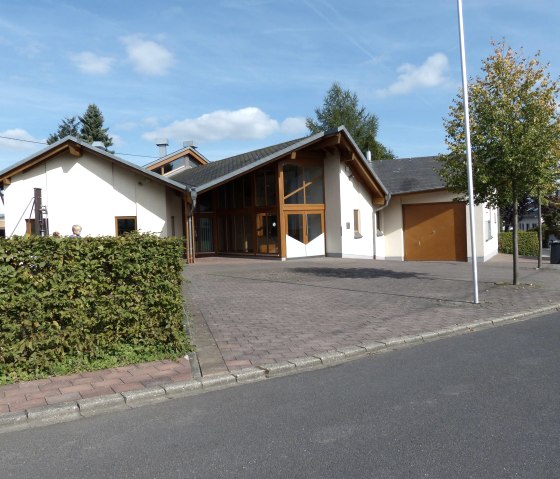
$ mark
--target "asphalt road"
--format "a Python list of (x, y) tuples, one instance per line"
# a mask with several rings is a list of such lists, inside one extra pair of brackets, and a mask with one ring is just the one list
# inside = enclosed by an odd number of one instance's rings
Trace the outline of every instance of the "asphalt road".
[(560, 318), (558, 314), (389, 352), (339, 366), (170, 401), (118, 413), (40, 428), (0, 435), (0, 478), (13, 478), (260, 478), (560, 478)]

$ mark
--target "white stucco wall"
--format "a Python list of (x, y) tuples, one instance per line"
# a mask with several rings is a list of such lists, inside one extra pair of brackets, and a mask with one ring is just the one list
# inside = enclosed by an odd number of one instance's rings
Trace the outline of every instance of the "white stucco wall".
[[(481, 204), (475, 208), (475, 226), (476, 252), (477, 262), (483, 262), (488, 260), (498, 253), (498, 235), (499, 231), (498, 218), (498, 214), (497, 210), (489, 207), (485, 204)], [(470, 236), (470, 231), (469, 210), (467, 205), (467, 250), (468, 260), (472, 262), (472, 252)], [(488, 231), (488, 220), (490, 223), (490, 231)]]
[(168, 226), (167, 231), (168, 236), (173, 236), (181, 237), (185, 236), (184, 232), (182, 212), (182, 197), (174, 191), (167, 189), (166, 194), (166, 205), (167, 213), (166, 222)]
[(339, 152), (325, 156), (324, 165), (324, 183), (325, 205), (325, 229), (326, 239), (325, 244), (327, 256), (342, 256), (341, 203), (340, 178), (340, 172), (341, 166)]
[[(373, 207), (371, 195), (361, 183), (342, 166), (340, 170), (341, 212), (342, 238), (342, 256), (349, 258), (368, 258), (373, 259), (374, 253), (374, 234)], [(360, 235), (355, 236), (354, 227), (354, 210), (358, 210), (360, 218)]]
[[(392, 196), (388, 207), (381, 211), (383, 237), (378, 237), (378, 250), (375, 257), (381, 259), (404, 260), (404, 240), (403, 227), (402, 206), (408, 204), (452, 202), (456, 195), (445, 191)], [(477, 261), (486, 261), (496, 254), (498, 249), (498, 232), (497, 211), (488, 209), (485, 205), (480, 205), (475, 208), (475, 213)], [(470, 240), (470, 231), (468, 206), (466, 204), (467, 240), (467, 255), (470, 262), (472, 255)], [(491, 219), (492, 236), (488, 238), (485, 221)]]
[[(341, 161), (338, 153), (333, 153), (325, 158), (324, 167), (325, 189), (325, 214), (326, 252), (327, 256), (332, 256), (352, 258), (373, 258), (374, 250), (374, 228), (373, 211), (371, 194), (360, 183), (355, 177), (350, 177), (350, 171), (347, 172), (345, 166)], [(361, 238), (355, 238), (354, 229), (354, 210), (360, 210), (360, 226)]]
[(82, 236), (115, 235), (115, 216), (137, 216), (137, 228), (144, 232), (153, 232), (161, 236), (167, 236), (167, 218), (166, 189), (163, 185), (85, 152), (79, 159), (68, 154), (62, 154), (13, 177), (10, 185), (5, 188), (6, 212), (6, 228), (7, 234), (25, 235), (25, 218), (29, 217), (30, 205), (26, 208), (34, 194), (34, 188), (41, 188), (43, 205), (47, 207), (50, 233), (57, 231), (64, 235), (71, 234), (71, 226), (78, 223), (83, 227)]

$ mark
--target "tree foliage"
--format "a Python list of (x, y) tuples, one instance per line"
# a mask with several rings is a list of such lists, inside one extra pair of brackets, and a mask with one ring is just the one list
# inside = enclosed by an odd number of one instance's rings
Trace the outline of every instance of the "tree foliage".
[(114, 144), (112, 138), (108, 133), (108, 128), (104, 128), (104, 120), (103, 115), (98, 106), (94, 104), (90, 104), (83, 116), (74, 116), (63, 119), (59, 125), (57, 131), (48, 136), (47, 144), (52, 144), (59, 140), (68, 136), (72, 136), (91, 144), (95, 141), (101, 141), (107, 149), (109, 147)]
[[(557, 188), (556, 182), (560, 175), (558, 161), (560, 149), (560, 117), (557, 100), (560, 89), (560, 82), (551, 78), (547, 64), (541, 64), (539, 52), (533, 58), (526, 58), (509, 47), (504, 42), (494, 43), (495, 50), (482, 64), (483, 75), (472, 80), (468, 85), (473, 169), (474, 199), (476, 204), (487, 203), (496, 207), (506, 208), (512, 206), (515, 214), (521, 200), (526, 196), (537, 198)], [(467, 191), (467, 178), (465, 148), (464, 103), (463, 97), (461, 93), (453, 100), (448, 117), (444, 122), (449, 153), (440, 157), (441, 167), (440, 172), (449, 190), (465, 195)], [(514, 283), (517, 283), (517, 273), (516, 227), (514, 227)], [(517, 227), (517, 213), (513, 222)]]
[(371, 151), (373, 160), (384, 159), (391, 159), (395, 157), (392, 151), (376, 140), (378, 129), (378, 119), (374, 114), (368, 113), (364, 107), (359, 105), (357, 94), (342, 88), (339, 83), (334, 82), (328, 91), (323, 101), (323, 106), (315, 109), (316, 120), (309, 117), (306, 120), (306, 126), (312, 134), (338, 127), (344, 125), (352, 136), (360, 149), (364, 152)]
[(96, 141), (102, 142), (106, 148), (110, 147), (113, 143), (112, 139), (108, 134), (108, 128), (104, 128), (104, 118), (100, 109), (94, 104), (90, 104), (83, 116), (78, 117), (82, 125), (80, 132), (81, 138), (88, 143), (92, 143)]
[(62, 120), (58, 127), (57, 131), (49, 136), (47, 140), (47, 144), (52, 144), (61, 139), (67, 136), (73, 136), (80, 139), (80, 124), (76, 116), (71, 116), (73, 117), (68, 117)]
[[(484, 76), (477, 78), (469, 84), (470, 119), (475, 197), (476, 204), (487, 202), (494, 206), (505, 207), (527, 195), (534, 196), (554, 190), (559, 176), (558, 157), (560, 150), (560, 116), (557, 110), (557, 99), (560, 88), (559, 80), (553, 81), (547, 71), (548, 66), (540, 63), (538, 53), (534, 58), (526, 59), (503, 43), (497, 43), (494, 53), (483, 61)], [(463, 98), (460, 93), (450, 108), (450, 116), (444, 123), (449, 154), (441, 157), (442, 173), (448, 187), (459, 194), (467, 191), (467, 178), (465, 156), (465, 140)]]
[(547, 228), (548, 232), (559, 236), (560, 232), (560, 197), (557, 192), (555, 194), (549, 195), (544, 198), (542, 209), (543, 216), (544, 222)]

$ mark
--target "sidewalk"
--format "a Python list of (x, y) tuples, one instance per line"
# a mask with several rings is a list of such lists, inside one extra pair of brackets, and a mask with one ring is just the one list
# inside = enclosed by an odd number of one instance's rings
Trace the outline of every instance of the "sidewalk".
[(560, 307), (560, 269), (555, 265), (536, 270), (536, 259), (520, 259), (520, 286), (511, 286), (512, 265), (510, 256), (499, 255), (489, 262), (479, 265), (480, 305), (472, 304), (471, 265), (466, 263), (420, 263), (322, 258), (284, 262), (239, 258), (207, 258), (186, 267), (184, 292), (191, 318), (192, 341), (197, 350), (193, 370), (188, 359), (154, 362), (22, 383), (0, 387), (0, 428), (29, 421), (32, 417), (49, 418), (58, 414), (66, 420), (113, 408), (133, 407), (147, 401), (163, 399), (189, 391), (258, 379), (298, 368), (308, 368), (370, 353), (407, 342), (419, 342), (441, 336), (463, 332), (536, 312), (552, 311)]
[(499, 255), (488, 262), (478, 266), (480, 304), (472, 304), (472, 265), (468, 263), (436, 262), (408, 262), (323, 258), (281, 262), (235, 258), (210, 258), (201, 260), (186, 269), (186, 276), (190, 280), (185, 289), (189, 309), (194, 316), (194, 332), (210, 331), (204, 335), (210, 338), (198, 354), (202, 369), (218, 372), (285, 361), (293, 358), (311, 356), (321, 352), (389, 338), (423, 334), (455, 326), (544, 310), (560, 303), (560, 270), (556, 264), (536, 271), (536, 259), (520, 258), (520, 285), (512, 286), (511, 256)]

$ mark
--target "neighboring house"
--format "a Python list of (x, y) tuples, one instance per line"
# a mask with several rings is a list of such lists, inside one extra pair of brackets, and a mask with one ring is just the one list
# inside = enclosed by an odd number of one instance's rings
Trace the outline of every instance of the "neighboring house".
[[(379, 230), (378, 234), (383, 235), (385, 242), (377, 242), (376, 258), (381, 258), (401, 260), (444, 260), (465, 261), (472, 258), (471, 250), (468, 206), (466, 202), (455, 201), (455, 195), (447, 191), (438, 173), (439, 165), (434, 156), (393, 160), (372, 161), (372, 167), (391, 194), (389, 206), (378, 213)], [(477, 205), (475, 209), (475, 230), (477, 261), (486, 261), (498, 253), (498, 213), (496, 209), (489, 208), (484, 205)]]
[(539, 224), (538, 221), (538, 209), (536, 206), (532, 206), (527, 209), (526, 213), (519, 217), (518, 222), (518, 229), (522, 231), (527, 231), (536, 230)]
[[(192, 142), (184, 142), (182, 149), (169, 154), (164, 154), (157, 160), (144, 166), (149, 170), (158, 173), (164, 176), (171, 176), (183, 170), (209, 164), (208, 160), (197, 151)], [(164, 152), (167, 145), (167, 140), (163, 139), (162, 147)]]
[(67, 137), (1, 172), (0, 181), (5, 203), (5, 227), (8, 236), (43, 232), (51, 234), (56, 231), (64, 236), (69, 235), (73, 224), (81, 224), (83, 236), (109, 235), (116, 236), (132, 230), (151, 232), (163, 237), (173, 235), (184, 236), (192, 226), (191, 210), (192, 200), (191, 189), (187, 186), (121, 159), (108, 152), (71, 137)]
[[(437, 165), (433, 158), (378, 161), (371, 166), (344, 127), (334, 129), (210, 163), (190, 144), (141, 168), (102, 150), (68, 137), (0, 173), (0, 180), (6, 204), (6, 229), (8, 235), (59, 231), (64, 235), (70, 234), (72, 224), (81, 224), (84, 235), (118, 235), (133, 229), (165, 236), (185, 236), (187, 261), (206, 255), (242, 255), (284, 259), (317, 256), (411, 260), (449, 260), (466, 261), (470, 254), (466, 203), (454, 202), (434, 169)], [(487, 260), (497, 252), (497, 212), (480, 206), (476, 210), (478, 260)]]

